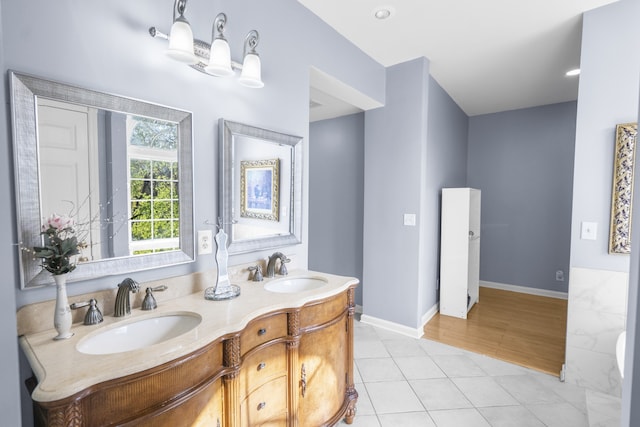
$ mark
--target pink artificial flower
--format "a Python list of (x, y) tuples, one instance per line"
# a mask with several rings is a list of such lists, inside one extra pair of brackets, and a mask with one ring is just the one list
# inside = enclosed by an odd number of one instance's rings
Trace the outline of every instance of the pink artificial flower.
[(48, 218), (43, 226), (43, 230), (47, 230), (51, 227), (58, 230), (63, 230), (67, 228), (73, 228), (76, 222), (72, 218), (55, 214), (53, 214)]

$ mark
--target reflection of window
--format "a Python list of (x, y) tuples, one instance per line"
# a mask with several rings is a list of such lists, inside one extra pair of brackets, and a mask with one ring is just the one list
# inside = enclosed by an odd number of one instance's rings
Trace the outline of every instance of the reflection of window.
[(179, 249), (179, 208), (177, 146), (178, 137), (177, 124), (132, 116), (127, 116), (129, 179), (129, 198), (130, 202), (129, 221), (129, 245), (131, 254), (141, 254), (174, 250)]

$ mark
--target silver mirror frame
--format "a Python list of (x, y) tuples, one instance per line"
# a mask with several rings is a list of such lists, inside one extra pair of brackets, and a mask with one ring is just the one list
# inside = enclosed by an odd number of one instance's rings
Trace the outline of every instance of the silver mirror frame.
[[(302, 223), (302, 137), (277, 132), (227, 120), (219, 118), (220, 162), (219, 196), (220, 216), (223, 228), (229, 237), (229, 245), (228, 249), (231, 254), (254, 252), (259, 250), (292, 245), (301, 243)], [(246, 137), (262, 140), (268, 143), (292, 146), (292, 161), (290, 166), (291, 174), (291, 190), (289, 196), (290, 205), (288, 209), (290, 210), (288, 234), (276, 236), (239, 240), (234, 239), (234, 208), (235, 204), (234, 195), (234, 178), (236, 168), (241, 168), (235, 155), (235, 140), (239, 137)]]
[[(180, 251), (174, 251), (107, 259), (80, 264), (69, 276), (69, 282), (150, 269), (195, 261), (193, 185), (192, 113), (160, 105), (125, 97), (94, 91), (15, 72), (9, 70), (13, 142), (14, 172), (18, 242), (20, 248), (31, 247), (41, 244), (40, 230), (43, 216), (40, 210), (38, 161), (37, 98), (41, 97), (114, 111), (161, 119), (178, 124), (179, 142), (178, 157), (179, 161), (180, 227)], [(52, 283), (51, 275), (28, 253), (20, 249), (20, 285), (22, 289), (35, 287)]]

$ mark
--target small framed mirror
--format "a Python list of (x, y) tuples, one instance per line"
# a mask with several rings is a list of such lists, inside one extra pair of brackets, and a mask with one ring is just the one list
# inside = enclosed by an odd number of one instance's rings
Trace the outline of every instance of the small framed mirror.
[(302, 137), (290, 135), (235, 122), (219, 119), (220, 151), (220, 215), (223, 227), (229, 238), (229, 253), (241, 253), (301, 243), (302, 203), (301, 199), (302, 173)]
[[(42, 245), (41, 227), (45, 218), (53, 214), (71, 216), (76, 222), (76, 232), (87, 245), (78, 258), (78, 267), (69, 276), (70, 282), (194, 261), (192, 142), (192, 113), (147, 102), (77, 87), (10, 71), (9, 78), (10, 83), (18, 238), (19, 245), (24, 249)], [(20, 251), (21, 288), (27, 288), (51, 283), (51, 276), (29, 252)]]

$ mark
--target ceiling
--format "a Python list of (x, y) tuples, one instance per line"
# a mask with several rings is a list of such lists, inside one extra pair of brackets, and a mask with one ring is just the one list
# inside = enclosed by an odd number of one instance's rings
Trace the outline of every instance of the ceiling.
[[(611, 3), (617, 0), (540, 0), (534, 1), (490, 0), (297, 0), (379, 63), (386, 67), (424, 56), (430, 60), (430, 74), (469, 116), (569, 101), (577, 99), (578, 77), (565, 77), (566, 71), (579, 67), (582, 15), (585, 11)], [(339, 92), (316, 87), (311, 79), (311, 121), (362, 111), (344, 103)], [(392, 16), (385, 20), (376, 19), (373, 12), (381, 6), (392, 10)]]

